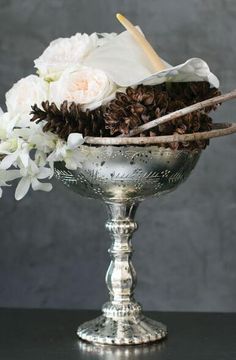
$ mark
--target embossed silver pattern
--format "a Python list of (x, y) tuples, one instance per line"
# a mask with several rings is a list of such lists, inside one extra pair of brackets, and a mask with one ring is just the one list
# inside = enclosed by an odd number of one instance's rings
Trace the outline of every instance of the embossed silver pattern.
[(143, 316), (141, 305), (134, 299), (134, 290), (136, 283), (136, 273), (131, 261), (132, 251), (131, 236), (137, 228), (137, 224), (134, 220), (136, 210), (140, 202), (148, 196), (157, 196), (173, 190), (186, 179), (196, 164), (200, 155), (200, 150), (174, 150), (162, 148), (155, 145), (143, 146), (94, 146), (82, 145), (80, 155), (80, 167), (75, 171), (66, 169), (62, 163), (56, 163), (55, 176), (68, 187), (81, 195), (102, 200), (106, 204), (109, 218), (106, 224), (106, 228), (111, 233), (112, 244), (109, 250), (111, 261), (106, 276), (106, 281), (110, 296), (110, 300), (102, 307), (103, 315), (78, 327), (78, 334), (80, 338), (94, 343), (122, 345), (137, 344), (152, 342), (161, 339), (167, 335), (167, 326)]

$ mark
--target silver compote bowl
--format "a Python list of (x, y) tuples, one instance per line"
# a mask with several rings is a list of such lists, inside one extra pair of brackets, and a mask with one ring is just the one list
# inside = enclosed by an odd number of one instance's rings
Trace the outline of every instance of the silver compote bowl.
[(200, 154), (200, 150), (173, 150), (155, 145), (137, 146), (139, 145), (119, 146), (110, 145), (106, 146), (98, 146), (82, 145), (80, 155), (80, 168), (74, 171), (66, 169), (62, 163), (57, 163), (55, 173), (56, 177), (72, 190), (83, 196), (102, 200), (106, 205), (109, 219), (106, 223), (106, 227), (111, 234), (112, 244), (109, 250), (111, 261), (106, 276), (106, 281), (110, 296), (110, 300), (104, 304), (102, 310), (103, 314), (97, 318), (80, 325), (77, 333), (80, 338), (94, 343), (123, 345), (128, 344), (138, 344), (152, 342), (164, 338), (167, 334), (166, 326), (143, 315), (141, 305), (134, 299), (134, 290), (136, 282), (136, 273), (131, 261), (132, 251), (131, 238), (133, 233), (137, 228), (137, 224), (134, 220), (136, 209), (141, 201), (150, 196), (158, 196), (173, 190), (186, 179), (198, 161)]

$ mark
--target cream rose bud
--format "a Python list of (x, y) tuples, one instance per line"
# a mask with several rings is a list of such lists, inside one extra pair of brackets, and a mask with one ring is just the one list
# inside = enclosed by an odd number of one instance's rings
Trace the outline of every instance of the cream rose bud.
[(49, 86), (47, 82), (35, 75), (30, 75), (24, 78), (23, 78), (13, 85), (13, 86), (6, 94), (6, 102), (7, 110), (11, 116), (22, 115), (29, 115), (32, 109), (31, 108), (32, 105), (36, 104), (40, 106), (42, 102), (48, 99), (48, 94)]
[(99, 106), (103, 103), (109, 100), (114, 96), (116, 89), (115, 85), (106, 74), (105, 72), (101, 70), (83, 66), (80, 67), (66, 70), (57, 81), (50, 83), (49, 98), (51, 102), (55, 102), (59, 107), (65, 99), (70, 103), (74, 102), (82, 105), (83, 109), (93, 109)]
[(81, 62), (86, 56), (92, 50), (97, 46), (98, 38), (96, 32), (90, 35), (78, 33), (73, 36), (69, 38), (60, 38), (53, 41), (50, 44), (39, 58), (34, 61), (35, 65), (39, 72), (39, 75), (49, 80), (56, 80), (65, 69), (71, 66), (80, 64)]

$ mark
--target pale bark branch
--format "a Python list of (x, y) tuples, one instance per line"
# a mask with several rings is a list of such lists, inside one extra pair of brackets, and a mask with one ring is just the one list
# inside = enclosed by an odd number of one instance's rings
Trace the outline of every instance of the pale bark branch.
[(236, 123), (229, 124), (225, 123), (219, 124), (214, 124), (212, 130), (187, 134), (181, 134), (183, 135), (178, 134), (162, 136), (140, 137), (85, 137), (85, 144), (98, 145), (137, 145), (160, 144), (178, 142), (196, 141), (219, 137), (228, 135), (236, 133)]

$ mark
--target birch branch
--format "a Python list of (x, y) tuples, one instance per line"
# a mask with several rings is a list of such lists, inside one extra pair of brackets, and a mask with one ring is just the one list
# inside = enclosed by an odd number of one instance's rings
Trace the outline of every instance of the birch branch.
[(213, 124), (213, 129), (208, 131), (185, 134), (179, 135), (181, 134), (176, 134), (163, 136), (139, 137), (85, 137), (85, 144), (96, 145), (138, 145), (159, 144), (157, 145), (168, 143), (177, 142), (196, 141), (209, 139), (228, 135), (236, 133), (236, 123), (230, 123), (232, 124), (225, 123)]

